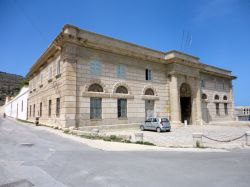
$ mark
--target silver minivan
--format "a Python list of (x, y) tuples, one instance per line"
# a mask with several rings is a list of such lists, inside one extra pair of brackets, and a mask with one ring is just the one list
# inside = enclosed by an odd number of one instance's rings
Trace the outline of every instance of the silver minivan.
[(141, 124), (140, 128), (142, 131), (145, 130), (156, 130), (158, 132), (166, 131), (169, 132), (171, 131), (171, 126), (169, 120), (165, 117), (156, 117), (154, 118), (148, 118), (145, 122)]

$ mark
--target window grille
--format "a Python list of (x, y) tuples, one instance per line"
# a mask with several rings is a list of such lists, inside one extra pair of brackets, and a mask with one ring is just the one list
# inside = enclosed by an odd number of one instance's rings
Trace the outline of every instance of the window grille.
[(60, 115), (60, 98), (56, 98), (56, 117), (59, 117)]
[(118, 114), (118, 118), (126, 118), (127, 116), (127, 99), (119, 99), (117, 100)]
[(101, 119), (102, 115), (102, 99), (100, 98), (90, 98), (90, 119)]

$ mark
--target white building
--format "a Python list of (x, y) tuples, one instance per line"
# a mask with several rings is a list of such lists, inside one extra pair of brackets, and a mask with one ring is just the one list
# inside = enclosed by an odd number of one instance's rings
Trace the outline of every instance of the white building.
[(20, 91), (18, 95), (10, 100), (7, 100), (6, 98), (6, 103), (4, 106), (4, 111), (6, 115), (7, 116), (19, 119), (26, 120), (27, 120), (27, 105), (29, 93), (29, 87), (23, 87)]
[(242, 121), (246, 121), (250, 120), (250, 106), (236, 106), (235, 109), (235, 114), (236, 120)]

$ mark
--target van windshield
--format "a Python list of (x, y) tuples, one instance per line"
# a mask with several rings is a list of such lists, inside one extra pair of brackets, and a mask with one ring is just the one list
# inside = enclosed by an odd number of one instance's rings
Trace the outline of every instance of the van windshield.
[(166, 118), (162, 118), (161, 121), (164, 122), (168, 122), (170, 121)]

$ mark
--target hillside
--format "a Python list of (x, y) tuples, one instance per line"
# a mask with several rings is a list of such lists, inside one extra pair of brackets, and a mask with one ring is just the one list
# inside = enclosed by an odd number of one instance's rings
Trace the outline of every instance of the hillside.
[(19, 75), (7, 73), (5, 72), (1, 72), (0, 70), (0, 106), (4, 105), (5, 101), (5, 97), (8, 96), (15, 96), (19, 92), (23, 82), (26, 80), (25, 78)]

